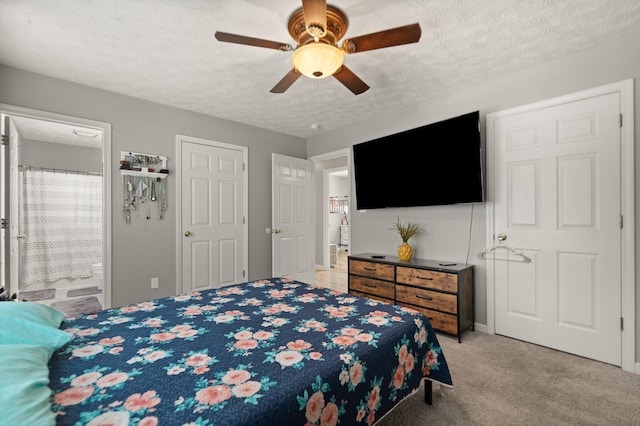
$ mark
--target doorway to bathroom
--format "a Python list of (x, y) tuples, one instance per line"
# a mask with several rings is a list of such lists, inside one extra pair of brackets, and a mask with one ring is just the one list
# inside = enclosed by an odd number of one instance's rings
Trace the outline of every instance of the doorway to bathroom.
[(4, 140), (2, 168), (2, 210), (6, 225), (2, 232), (2, 285), (10, 294), (17, 293), (17, 298), (49, 305), (71, 316), (111, 307), (109, 240), (110, 217), (108, 205), (109, 171), (106, 166), (110, 142), (110, 124), (5, 105), (0, 105)]

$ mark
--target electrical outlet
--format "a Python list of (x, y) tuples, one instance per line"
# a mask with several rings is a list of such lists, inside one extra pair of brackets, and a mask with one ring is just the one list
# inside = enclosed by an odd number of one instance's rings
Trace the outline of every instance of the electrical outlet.
[(158, 277), (155, 277), (151, 278), (151, 288), (155, 289), (158, 288), (159, 282), (159, 281)]

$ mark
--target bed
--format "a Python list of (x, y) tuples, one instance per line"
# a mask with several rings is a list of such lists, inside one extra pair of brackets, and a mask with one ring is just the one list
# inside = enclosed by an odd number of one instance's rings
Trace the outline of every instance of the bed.
[(278, 424), (325, 425), (374, 424), (405, 398), (415, 392), (424, 379), (429, 392), (432, 380), (450, 386), (452, 382), (444, 355), (427, 318), (413, 310), (280, 278), (274, 278), (179, 296), (159, 299), (63, 321), (60, 328), (74, 338), (54, 351), (49, 363), (50, 408), (57, 424), (212, 425)]

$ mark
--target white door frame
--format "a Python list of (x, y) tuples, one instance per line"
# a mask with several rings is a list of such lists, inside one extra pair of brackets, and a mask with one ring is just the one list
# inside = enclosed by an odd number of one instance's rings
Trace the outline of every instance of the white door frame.
[(182, 172), (181, 168), (182, 160), (182, 142), (187, 142), (205, 145), (212, 147), (241, 151), (243, 156), (243, 173), (244, 177), (243, 194), (243, 215), (244, 219), (243, 228), (243, 251), (242, 255), (244, 266), (245, 276), (248, 280), (249, 274), (248, 251), (248, 225), (249, 221), (248, 206), (248, 147), (179, 134), (176, 134), (176, 201), (175, 205), (176, 219), (176, 294), (181, 294), (183, 290), (182, 279), (182, 245), (180, 242), (182, 238)]
[[(486, 216), (487, 220), (486, 237), (486, 247), (494, 245), (495, 221), (495, 210), (493, 201), (495, 197), (495, 134), (494, 121), (501, 117), (518, 114), (592, 97), (615, 93), (620, 93), (622, 119), (621, 136), (621, 210), (624, 222), (621, 234), (621, 314), (624, 319), (624, 326), (622, 331), (621, 364), (623, 370), (640, 373), (640, 366), (635, 366), (635, 348), (636, 344), (635, 331), (636, 314), (635, 309), (635, 215), (634, 174), (635, 166), (634, 143), (634, 81), (630, 79), (535, 103), (487, 114), (486, 119), (487, 142), (486, 171)], [(495, 334), (495, 305), (494, 272), (492, 264), (488, 261), (486, 271), (487, 309), (487, 333)]]
[[(329, 246), (330, 242), (329, 229), (330, 215), (329, 208), (330, 186), (329, 176), (331, 173), (347, 170), (348, 173), (348, 166), (341, 166), (341, 167), (325, 169), (323, 171), (323, 243), (324, 241), (323, 250), (323, 268), (326, 270), (330, 270), (330, 248)], [(349, 204), (350, 202), (350, 183), (348, 186)], [(350, 222), (350, 217), (348, 212), (347, 214), (348, 222)]]
[(111, 172), (111, 124), (109, 123), (86, 119), (78, 117), (49, 112), (5, 104), (0, 104), (0, 113), (12, 116), (17, 116), (91, 128), (101, 131), (103, 135), (102, 152), (102, 170), (103, 182), (102, 189), (103, 193), (102, 208), (103, 219), (102, 230), (103, 241), (102, 260), (103, 269), (102, 273), (103, 277), (104, 303), (104, 308), (110, 308), (112, 303), (111, 268), (112, 233)]
[[(321, 204), (322, 214), (316, 214), (316, 217), (322, 217), (322, 238), (323, 268), (330, 269), (329, 238), (329, 233), (328, 229), (329, 219), (329, 212), (328, 172), (333, 169), (325, 169), (323, 172), (323, 189), (322, 193), (323, 199)], [(348, 148), (331, 152), (310, 157), (308, 159), (314, 163), (314, 166), (323, 161), (330, 160), (336, 158), (347, 157), (347, 166), (349, 177), (349, 215), (348, 213), (349, 223), (351, 223), (350, 216), (352, 205), (356, 205), (351, 196), (351, 186), (353, 173), (351, 163), (351, 149)], [(351, 228), (349, 228), (349, 253), (351, 253)], [(316, 187), (316, 194), (318, 192)]]

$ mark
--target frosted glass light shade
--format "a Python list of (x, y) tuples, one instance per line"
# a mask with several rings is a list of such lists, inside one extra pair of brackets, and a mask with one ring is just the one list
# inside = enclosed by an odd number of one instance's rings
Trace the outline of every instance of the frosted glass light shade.
[(313, 42), (299, 47), (294, 51), (292, 60), (295, 68), (302, 74), (308, 77), (318, 79), (329, 77), (334, 73), (342, 66), (344, 58), (343, 51), (334, 46), (325, 43)]

